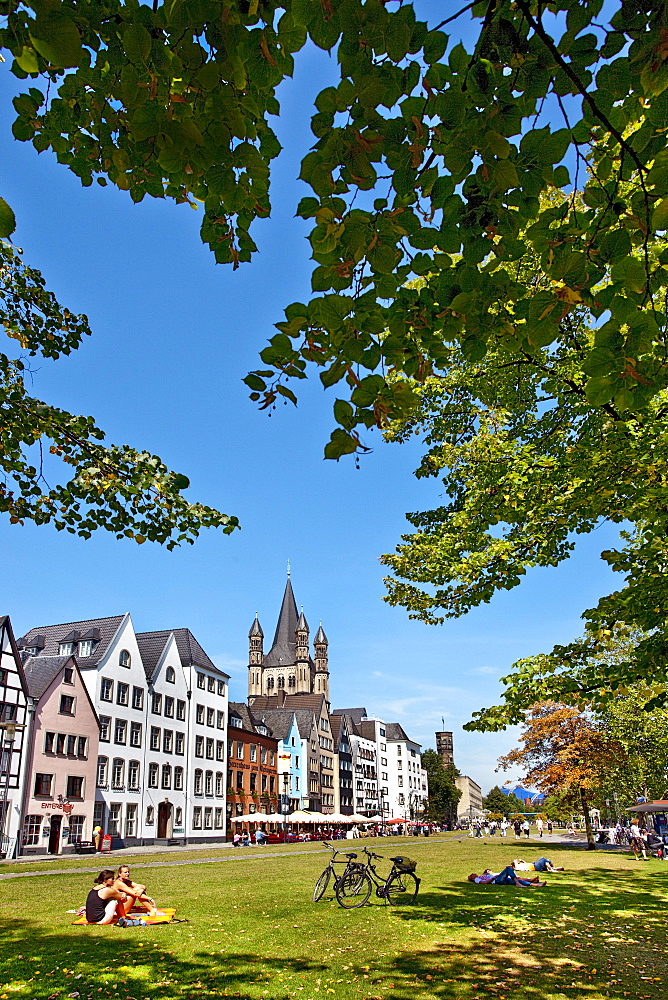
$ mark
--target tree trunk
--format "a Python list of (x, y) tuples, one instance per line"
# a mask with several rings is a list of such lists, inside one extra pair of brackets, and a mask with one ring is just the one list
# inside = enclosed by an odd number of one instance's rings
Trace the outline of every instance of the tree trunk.
[(591, 822), (585, 789), (580, 785), (579, 791), (583, 814), (584, 815), (587, 840), (587, 850), (595, 850), (595, 840)]

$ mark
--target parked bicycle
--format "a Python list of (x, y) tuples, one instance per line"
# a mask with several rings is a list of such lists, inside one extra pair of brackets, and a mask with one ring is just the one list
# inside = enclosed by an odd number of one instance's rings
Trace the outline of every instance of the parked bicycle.
[[(313, 901), (317, 902), (323, 897), (332, 878), (334, 879), (334, 892), (342, 880), (347, 877), (351, 878), (351, 888), (355, 883), (353, 877), (357, 871), (357, 879), (366, 868), (362, 863), (356, 861), (358, 856), (355, 852), (346, 853), (334, 848), (329, 842), (323, 842), (325, 847), (329, 848), (333, 853), (328, 865), (321, 874), (316, 882), (313, 893)], [(345, 868), (338, 874), (335, 867), (337, 865), (345, 864)], [(336, 859), (338, 854), (344, 854), (346, 861)]]
[(400, 856), (389, 858), (392, 862), (392, 869), (386, 877), (380, 876), (373, 862), (384, 857), (364, 848), (363, 852), (367, 855), (366, 865), (357, 865), (353, 871), (343, 875), (335, 886), (336, 899), (343, 908), (356, 908), (365, 905), (374, 889), (378, 897), (395, 906), (411, 905), (417, 897), (421, 880), (415, 874), (416, 862), (408, 857)]

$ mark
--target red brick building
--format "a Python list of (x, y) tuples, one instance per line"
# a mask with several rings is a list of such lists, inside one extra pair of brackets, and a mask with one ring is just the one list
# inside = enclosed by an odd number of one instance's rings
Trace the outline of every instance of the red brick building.
[(269, 735), (269, 729), (260, 721), (256, 719), (246, 704), (230, 702), (228, 722), (227, 823), (227, 835), (231, 836), (237, 831), (241, 832), (246, 824), (235, 822), (235, 817), (257, 812), (274, 813), (278, 808), (278, 740)]

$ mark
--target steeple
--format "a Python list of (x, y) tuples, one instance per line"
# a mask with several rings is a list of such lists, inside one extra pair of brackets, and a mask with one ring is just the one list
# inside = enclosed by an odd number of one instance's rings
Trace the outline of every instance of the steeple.
[(265, 667), (292, 664), (296, 663), (296, 634), (298, 622), (297, 608), (290, 577), (288, 576), (272, 646), (264, 661)]
[(263, 652), (263, 642), (264, 634), (259, 621), (257, 614), (249, 632), (249, 656), (248, 693), (249, 697), (262, 693), (262, 670), (264, 657)]
[(314, 639), (315, 665), (315, 691), (318, 693), (323, 693), (329, 703), (329, 678), (328, 655), (328, 641), (321, 622), (319, 628)]

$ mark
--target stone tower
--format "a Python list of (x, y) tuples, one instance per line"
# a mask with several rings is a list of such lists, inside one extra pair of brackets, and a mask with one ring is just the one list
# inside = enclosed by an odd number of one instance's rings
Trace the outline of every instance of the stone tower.
[(329, 678), (328, 655), (328, 640), (321, 624), (314, 639), (315, 663), (315, 693), (323, 693), (329, 704)]
[(262, 694), (262, 677), (264, 656), (263, 651), (263, 643), (264, 635), (257, 614), (249, 632), (249, 641), (248, 692), (249, 696)]

